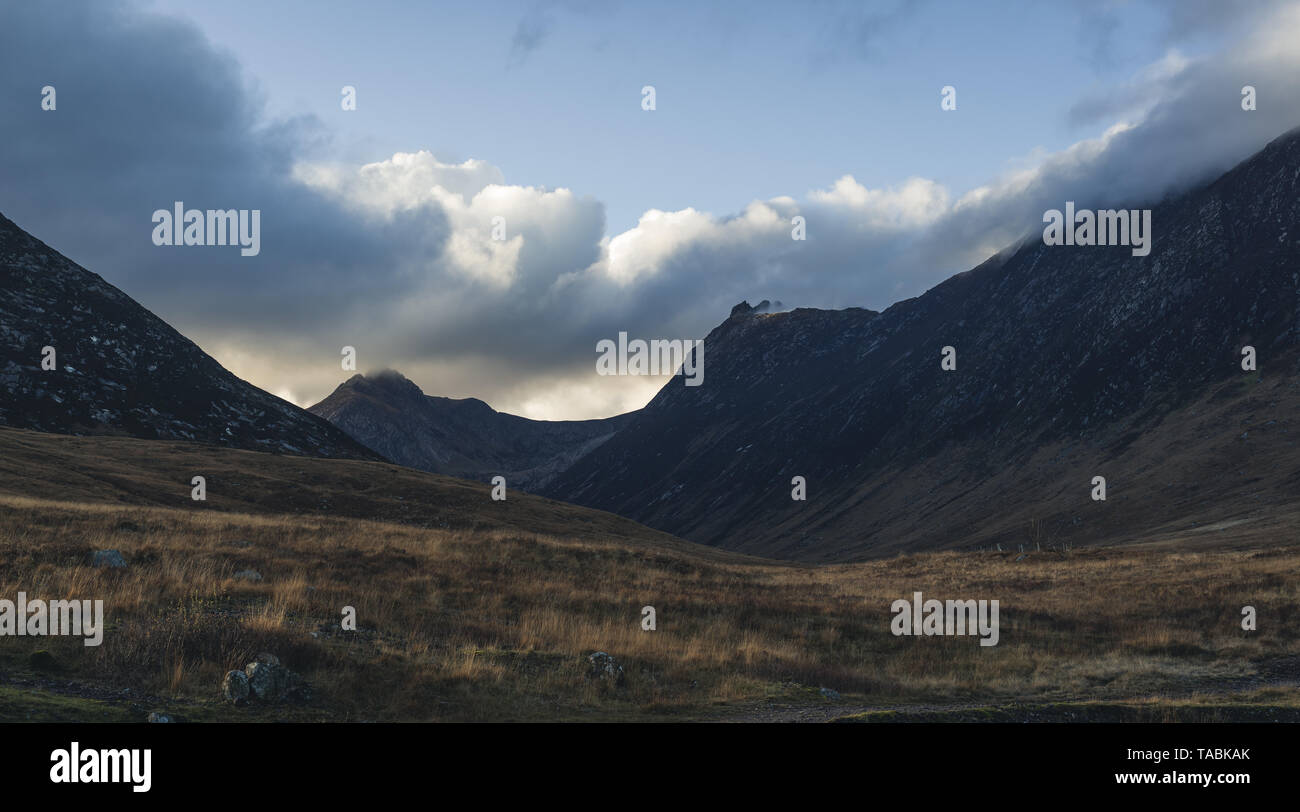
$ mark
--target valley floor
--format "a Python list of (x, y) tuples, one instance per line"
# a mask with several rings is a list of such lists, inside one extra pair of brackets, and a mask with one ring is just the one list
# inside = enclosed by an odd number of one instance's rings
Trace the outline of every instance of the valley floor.
[[(840, 565), (811, 566), (747, 558), (681, 542), (611, 516), (523, 495), (493, 504), (487, 487), (372, 463), (323, 461), (120, 439), (73, 438), (0, 429), (0, 598), (104, 600), (106, 624), (102, 646), (86, 647), (78, 637), (0, 637), (0, 721), (142, 721), (152, 711), (191, 721), (831, 721), (1084, 721), (1169, 720), (1300, 721), (1300, 547), (1283, 538), (1270, 547), (1179, 550), (1176, 544), (1019, 553), (940, 552)], [(918, 591), (937, 599), (997, 599), (1000, 603), (1000, 643), (983, 648), (976, 637), (893, 636), (890, 605)], [(281, 703), (228, 704), (219, 696), (222, 676), (270, 651), (310, 686), (310, 693)], [(189, 474), (207, 470), (255, 495), (221, 506), (219, 486), (207, 504), (189, 500)], [(588, 655), (600, 651), (615, 658), (623, 677), (593, 675)], [(91, 567), (94, 550), (119, 549), (125, 568)], [(341, 629), (344, 606), (356, 608), (357, 631)], [(1245, 605), (1257, 610), (1257, 631), (1241, 629)], [(641, 629), (645, 606), (655, 607), (657, 629)], [(321, 509), (297, 503), (304, 482)], [(365, 494), (392, 501), (366, 509)], [(277, 465), (298, 472), (280, 482)]]

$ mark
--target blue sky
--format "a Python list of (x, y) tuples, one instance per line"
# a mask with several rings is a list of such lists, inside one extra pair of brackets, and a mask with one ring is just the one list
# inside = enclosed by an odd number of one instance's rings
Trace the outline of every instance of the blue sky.
[[(913, 175), (927, 176), (959, 192), (985, 182), (1010, 162), (1036, 149), (1055, 151), (1102, 131), (1110, 122), (1071, 122), (1069, 113), (1081, 90), (1121, 81), (1171, 48), (1165, 15), (1147, 4), (1057, 3), (574, 3), (248, 2), (199, 3), (154, 2), (157, 9), (192, 20), (220, 47), (231, 50), (266, 98), (268, 116), (317, 115), (332, 132), (331, 157), (367, 162), (400, 151), (429, 150), (445, 161), (482, 158), (501, 168), (512, 184), (570, 188), (604, 202), (611, 231), (629, 229), (646, 208), (737, 212), (752, 200), (803, 193), (850, 173), (869, 187), (893, 185)], [(941, 112), (938, 92), (947, 84), (958, 88), (957, 115)], [(339, 87), (357, 86), (359, 103), (355, 114), (339, 110)], [(1176, 46), (1190, 54), (1208, 48), (1221, 34), (1180, 40)], [(649, 83), (657, 89), (658, 110), (640, 110), (640, 89)]]
[[(1189, 0), (1062, 2), (653, 3), (185, 2), (178, 0), (69, 0), (0, 4), (0, 145), (0, 212), (143, 303), (239, 376), (304, 406), (323, 398), (341, 381), (340, 347), (356, 347), (359, 370), (398, 369), (431, 395), (481, 398), (500, 410), (546, 419), (598, 417), (640, 408), (664, 380), (595, 375), (596, 345), (625, 331), (633, 338), (702, 339), (740, 301), (781, 300), (786, 306), (883, 309), (1042, 231), (1042, 213), (1072, 199), (1080, 208), (1145, 205), (1222, 173), (1300, 121), (1300, 2)], [(259, 209), (262, 251), (252, 258), (213, 247), (157, 247), (151, 241), (152, 213), (179, 200), (200, 208)], [(1258, 110), (1241, 109), (1241, 88), (1258, 87)], [(344, 85), (357, 88), (357, 111), (339, 108)], [(45, 85), (58, 87), (57, 111), (38, 104)], [(939, 107), (944, 85), (956, 87), (957, 110)], [(657, 110), (641, 109), (644, 85), (655, 86)], [(805, 217), (807, 240), (790, 239), (794, 217)], [(497, 217), (508, 223), (508, 240), (490, 237)]]

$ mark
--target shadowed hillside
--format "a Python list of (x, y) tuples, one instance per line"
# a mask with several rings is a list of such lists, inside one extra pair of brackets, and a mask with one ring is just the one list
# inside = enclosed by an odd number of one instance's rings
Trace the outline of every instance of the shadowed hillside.
[(189, 440), (232, 447), (329, 457), (379, 459), (377, 455), (321, 419), (236, 377), (184, 336), (96, 274), (77, 265), (0, 215), (0, 376), (0, 425), (74, 434), (121, 434), (145, 438)]
[[(618, 433), (546, 485), (545, 494), (618, 513), (691, 540), (759, 554), (809, 560), (847, 560), (902, 550), (979, 547), (1040, 541), (1023, 535), (1029, 522), (1041, 523), (1040, 537), (1077, 544), (1110, 543), (1239, 520), (1278, 525), (1294, 514), (1300, 459), (1295, 443), (1300, 284), (1296, 223), (1300, 221), (1300, 133), (1291, 132), (1208, 186), (1154, 207), (1151, 255), (1134, 257), (1128, 247), (1047, 247), (1038, 239), (880, 313), (859, 309), (758, 314), (743, 303), (705, 339), (708, 383), (692, 388), (675, 378)], [(1091, 500), (1093, 476), (1108, 480), (1107, 501)], [(791, 500), (792, 478), (807, 481), (807, 501)], [(1257, 371), (1241, 368), (1246, 345), (1257, 352)], [(940, 369), (943, 347), (955, 349), (956, 369)]]

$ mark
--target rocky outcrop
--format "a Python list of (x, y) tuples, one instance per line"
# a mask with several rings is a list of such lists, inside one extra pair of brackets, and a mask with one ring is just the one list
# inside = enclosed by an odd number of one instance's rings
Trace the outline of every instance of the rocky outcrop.
[(261, 653), (241, 671), (234, 670), (227, 672), (222, 684), (222, 696), (226, 701), (239, 705), (249, 701), (272, 704), (287, 701), (308, 701), (311, 695), (310, 686), (297, 674), (285, 667), (276, 655), (268, 653)]
[(611, 655), (601, 650), (588, 655), (589, 670), (587, 675), (589, 679), (599, 680), (615, 686), (622, 686), (625, 681), (625, 672), (623, 666)]

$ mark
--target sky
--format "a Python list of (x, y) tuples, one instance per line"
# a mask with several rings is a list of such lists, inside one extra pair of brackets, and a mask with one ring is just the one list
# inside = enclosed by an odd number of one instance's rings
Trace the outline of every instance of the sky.
[[(1096, 2), (605, 3), (601, 2), (228, 2), (104, 1), (0, 5), (0, 146), (0, 211), (31, 233), (124, 290), (246, 380), (303, 406), (321, 399), (351, 373), (340, 369), (340, 347), (356, 347), (359, 371), (397, 368), (432, 395), (481, 398), (500, 410), (541, 419), (596, 418), (644, 406), (664, 379), (595, 375), (596, 342), (623, 332), (642, 338), (703, 338), (740, 300), (780, 299), (785, 306), (886, 308), (1038, 232), (1046, 208), (1144, 204), (1212, 178), (1300, 122), (1300, 10), (1294, 2), (1219, 3), (1212, 0)], [(180, 200), (196, 208), (260, 209), (263, 250), (253, 258), (223, 247), (156, 247), (151, 214)], [(1257, 87), (1257, 109), (1241, 110), (1242, 86)], [(57, 88), (56, 110), (40, 109), (44, 86)], [(341, 109), (342, 87), (356, 88), (356, 110)], [(807, 240), (790, 239), (795, 216), (805, 217)], [(955, 88), (956, 110), (940, 109), (943, 87)], [(655, 110), (643, 110), (643, 87), (655, 88)], [(506, 240), (491, 239), (495, 217), (504, 218)]]

